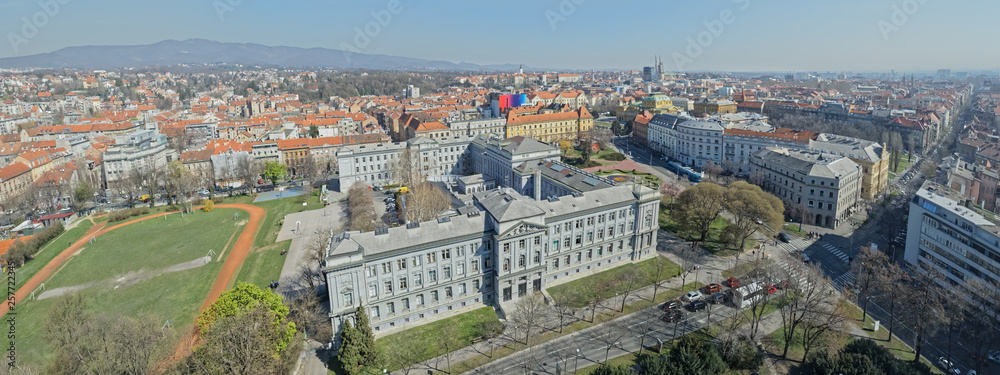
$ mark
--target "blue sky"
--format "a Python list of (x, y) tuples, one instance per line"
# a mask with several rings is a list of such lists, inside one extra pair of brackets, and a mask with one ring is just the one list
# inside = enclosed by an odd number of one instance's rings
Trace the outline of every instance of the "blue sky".
[[(400, 8), (395, 15), (388, 11), (390, 0), (302, 0), (281, 2), (270, 0), (0, 0), (0, 30), (6, 40), (0, 44), (0, 57), (19, 56), (53, 51), (66, 46), (144, 44), (170, 39), (202, 38), (221, 41), (340, 49), (345, 43), (363, 52), (482, 64), (520, 63), (530, 67), (585, 69), (637, 69), (652, 64), (654, 54), (661, 55), (668, 70), (813, 71), (931, 70), (947, 67), (955, 71), (999, 68), (1000, 50), (994, 46), (1000, 31), (993, 17), (1000, 12), (1000, 1), (888, 0), (840, 0), (836, 1), (770, 0), (647, 1), (629, 0), (510, 0), (506, 1), (398, 0)], [(391, 14), (391, 20), (375, 29), (372, 11)], [(355, 44), (357, 29), (364, 31), (368, 24), (369, 44)]]

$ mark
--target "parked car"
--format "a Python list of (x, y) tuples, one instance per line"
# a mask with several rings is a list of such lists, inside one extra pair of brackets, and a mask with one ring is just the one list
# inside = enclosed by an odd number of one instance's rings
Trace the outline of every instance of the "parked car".
[(779, 233), (778, 235), (778, 239), (783, 242), (788, 243), (792, 242), (791, 241), (790, 237), (787, 234), (783, 233)]
[(789, 289), (791, 286), (790, 282), (787, 280), (783, 280), (774, 285), (776, 287), (783, 290), (785, 289)]
[(715, 283), (711, 283), (704, 287), (704, 291), (709, 294), (714, 293), (721, 291), (722, 287), (720, 284)]
[(682, 310), (672, 310), (664, 314), (661, 318), (664, 322), (671, 323), (682, 321), (684, 316)]
[(777, 290), (777, 288), (775, 286), (771, 285), (767, 285), (766, 289), (767, 293), (768, 294), (772, 294), (776, 292)]
[(707, 308), (707, 303), (703, 301), (693, 301), (688, 307), (689, 310), (693, 312), (703, 310)]
[(1000, 364), (1000, 351), (995, 351), (988, 354), (987, 358), (991, 361), (995, 363)]
[(802, 259), (804, 263), (810, 263), (811, 259), (807, 254), (803, 253), (802, 254)]
[(714, 294), (713, 295), (711, 301), (714, 301), (714, 303), (722, 305), (726, 304), (728, 301), (728, 297), (725, 293), (719, 292)]
[(660, 306), (660, 309), (666, 311), (671, 310), (675, 310), (681, 307), (682, 305), (679, 301), (673, 300), (671, 300), (666, 302)]
[(700, 292), (696, 291), (689, 291), (684, 297), (684, 299), (690, 302), (698, 301), (702, 299), (704, 295)]
[(724, 285), (728, 287), (735, 288), (739, 286), (739, 279), (738, 279), (734, 277), (729, 278), (723, 282), (723, 286)]

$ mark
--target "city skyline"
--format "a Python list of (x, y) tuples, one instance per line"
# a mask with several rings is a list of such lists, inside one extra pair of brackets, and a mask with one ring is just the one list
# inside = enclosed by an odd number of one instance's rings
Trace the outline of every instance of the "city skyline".
[(71, 0), (13, 1), (0, 4), (6, 42), (0, 49), (0, 58), (51, 52), (65, 47), (91, 45), (144, 45), (168, 39), (182, 40), (196, 38), (239, 43), (330, 49), (486, 65), (520, 64), (537, 69), (604, 70), (637, 69), (652, 65), (653, 55), (660, 55), (667, 71), (872, 71), (995, 70), (1000, 53), (982, 47), (980, 41), (1000, 35), (986, 17), (1000, 9), (1000, 4), (980, 2), (950, 4), (920, 0), (869, 2), (854, 0), (835, 3), (758, 2), (751, 0), (734, 0), (711, 3), (647, 4), (643, 7), (621, 7), (610, 4), (581, 0), (506, 3), (506, 7), (445, 1), (429, 5), (404, 0), (369, 3), (305, 1), (293, 8), (239, 0), (191, 1), (138, 5), (117, 0), (104, 1), (85, 7)]

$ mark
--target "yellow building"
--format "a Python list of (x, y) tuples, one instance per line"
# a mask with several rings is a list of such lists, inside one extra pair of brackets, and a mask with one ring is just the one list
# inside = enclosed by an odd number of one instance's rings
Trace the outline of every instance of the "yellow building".
[(703, 114), (730, 113), (737, 113), (737, 104), (730, 100), (723, 100), (713, 101), (705, 99), (694, 102), (694, 107), (693, 114), (697, 116)]
[(506, 128), (506, 137), (524, 136), (531, 137), (543, 142), (554, 142), (560, 140), (578, 140), (582, 133), (593, 130), (593, 117), (585, 107), (581, 107), (575, 111), (547, 113), (521, 114), (513, 112), (509, 113)]
[(810, 142), (809, 148), (815, 150), (847, 157), (863, 168), (861, 192), (861, 198), (869, 200), (875, 199), (880, 194), (887, 189), (889, 177), (889, 165), (886, 148), (878, 143), (855, 138), (831, 134), (823, 133)]
[(672, 99), (668, 96), (661, 94), (652, 94), (643, 98), (641, 104), (635, 105), (619, 105), (616, 110), (617, 119), (620, 124), (624, 124), (635, 119), (640, 114), (644, 111), (648, 111), (653, 114), (679, 114), (680, 108), (673, 106)]

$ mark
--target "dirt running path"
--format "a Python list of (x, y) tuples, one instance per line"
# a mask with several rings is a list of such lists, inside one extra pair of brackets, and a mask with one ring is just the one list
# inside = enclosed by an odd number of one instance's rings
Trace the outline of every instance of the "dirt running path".
[[(98, 232), (105, 227), (106, 222), (101, 222), (92, 227), (77, 241), (72, 244), (36, 273), (14, 293), (16, 303), (19, 303), (29, 296), (32, 291), (36, 288), (87, 242), (90, 238), (99, 234)], [(10, 305), (6, 303), (0, 309), (0, 317), (3, 317), (10, 310)], [(15, 271), (15, 278), (17, 276)]]
[[(266, 214), (265, 210), (259, 207), (247, 204), (217, 204), (215, 208), (233, 208), (247, 211), (250, 217), (248, 222), (232, 247), (220, 273), (208, 294), (199, 312), (206, 310), (227, 288), (231, 280), (236, 276), (236, 272), (247, 257)], [(166, 363), (162, 362), (158, 364), (156, 373), (160, 373), (170, 365), (183, 358), (192, 351), (197, 341), (197, 328), (194, 328), (181, 338), (173, 354)]]

